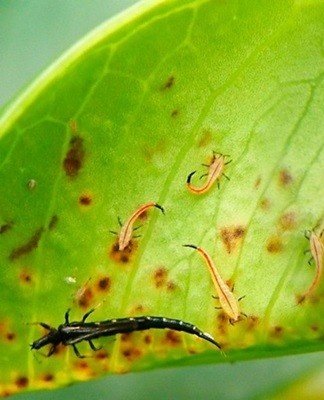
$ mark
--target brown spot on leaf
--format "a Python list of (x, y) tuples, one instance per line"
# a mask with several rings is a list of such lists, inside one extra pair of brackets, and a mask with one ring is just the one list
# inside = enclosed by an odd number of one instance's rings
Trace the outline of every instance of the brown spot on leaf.
[(265, 211), (268, 211), (270, 208), (271, 204), (269, 200), (270, 199), (264, 198), (263, 198), (260, 203), (261, 208)]
[(226, 280), (226, 284), (230, 289), (232, 292), (234, 289), (234, 283), (233, 279), (229, 278), (231, 279)]
[(85, 371), (89, 369), (89, 367), (88, 363), (84, 360), (79, 360), (74, 364), (76, 364), (76, 368), (82, 371)]
[(258, 324), (259, 322), (259, 318), (258, 316), (250, 315), (246, 318), (246, 322), (247, 330), (251, 330), (255, 328)]
[(306, 300), (312, 304), (317, 304), (319, 301), (319, 297), (314, 294), (307, 296), (305, 294), (301, 295), (300, 294), (296, 295), (296, 299), (297, 305), (303, 304)]
[(144, 312), (144, 306), (141, 304), (136, 305), (133, 309), (132, 308), (131, 315), (142, 313)]
[(176, 118), (179, 114), (179, 110), (175, 109), (171, 112), (171, 117)]
[(154, 272), (153, 277), (154, 283), (157, 289), (158, 288), (159, 288), (166, 285), (167, 281), (168, 272), (164, 267), (160, 267)]
[(282, 326), (274, 326), (271, 332), (271, 334), (273, 337), (277, 337), (277, 338), (282, 336), (284, 329)]
[(63, 167), (65, 172), (67, 176), (71, 178), (75, 178), (79, 173), (81, 168), (83, 167), (85, 154), (83, 137), (82, 139), (80, 136), (73, 136), (70, 141), (69, 148), (65, 157), (63, 161)]
[(175, 81), (175, 77), (171, 75), (172, 76), (169, 76), (166, 82), (161, 86), (161, 90), (165, 90), (169, 89), (174, 85)]
[(16, 386), (20, 389), (26, 388), (28, 386), (29, 382), (28, 378), (24, 376), (20, 376), (22, 377), (18, 377), (15, 382)]
[(181, 344), (182, 343), (181, 334), (178, 332), (171, 330), (167, 330), (166, 334), (165, 335), (164, 343), (170, 346), (177, 346)]
[(293, 182), (293, 178), (290, 172), (286, 169), (279, 171), (279, 184), (284, 187), (289, 185)]
[(122, 351), (123, 356), (130, 362), (132, 362), (140, 358), (140, 357), (142, 353), (140, 349), (138, 348), (132, 347), (127, 349), (126, 349)]
[(259, 176), (256, 180), (254, 185), (255, 189), (258, 189), (261, 183), (261, 176)]
[(47, 382), (47, 383), (50, 382), (54, 381), (54, 375), (53, 375), (50, 373), (46, 373), (42, 376), (41, 380), (42, 378), (42, 381)]
[(143, 148), (143, 154), (146, 160), (151, 163), (152, 162), (153, 162), (154, 157), (158, 156), (161, 157), (166, 150), (166, 143), (168, 143), (164, 140), (160, 140), (154, 145), (151, 144), (151, 143), (148, 145), (144, 145)]
[(8, 222), (2, 225), (0, 225), (0, 234), (3, 234), (7, 232), (12, 229), (13, 225), (13, 222), (11, 221), (9, 222)]
[(218, 320), (217, 326), (219, 333), (225, 336), (226, 336), (228, 330), (229, 324), (229, 318), (222, 310), (218, 313), (217, 318), (217, 322)]
[(296, 213), (291, 211), (292, 212), (288, 212), (282, 215), (279, 221), (280, 226), (283, 231), (293, 230), (296, 226), (297, 222), (297, 218)]
[(49, 223), (48, 228), (50, 230), (52, 230), (56, 228), (58, 221), (58, 217), (57, 215), (53, 215)]
[(132, 332), (124, 332), (126, 333), (122, 333), (120, 336), (120, 338), (122, 342), (126, 342), (130, 341), (131, 335), (132, 337)]
[(220, 232), (221, 234), (221, 238), (223, 242), (228, 253), (231, 254), (235, 249), (238, 243), (243, 237), (245, 233), (245, 228), (242, 226), (232, 226), (234, 227), (229, 227), (221, 228)]
[(83, 206), (90, 206), (92, 202), (92, 198), (91, 194), (87, 193), (83, 193), (85, 194), (81, 194), (79, 198), (79, 204)]
[(267, 251), (270, 253), (277, 253), (281, 252), (283, 248), (283, 244), (281, 240), (282, 239), (277, 236), (274, 236), (269, 239), (267, 243)]
[(15, 260), (29, 253), (33, 250), (37, 248), (43, 232), (45, 228), (41, 227), (34, 234), (28, 241), (28, 242), (21, 246), (15, 249), (10, 253), (9, 258), (11, 261)]
[(15, 340), (16, 336), (16, 334), (12, 332), (8, 332), (6, 335), (6, 339), (10, 342)]
[(145, 344), (149, 345), (150, 344), (152, 343), (152, 336), (148, 334), (146, 334), (143, 339)]
[(82, 292), (75, 296), (75, 299), (80, 308), (87, 309), (89, 308), (94, 297), (93, 293), (90, 287), (85, 287), (82, 291)]
[(310, 328), (313, 332), (318, 332), (319, 330), (319, 326), (317, 325), (311, 325)]
[(102, 349), (98, 351), (95, 354), (95, 358), (98, 360), (103, 360), (109, 358), (109, 354), (106, 350)]
[(197, 145), (199, 148), (207, 146), (211, 141), (212, 139), (212, 134), (211, 130), (207, 129), (204, 129), (201, 136), (198, 140)]
[(23, 268), (20, 272), (19, 277), (19, 281), (23, 283), (24, 284), (30, 284), (32, 281), (32, 275), (30, 271), (26, 268)]
[(171, 292), (175, 291), (177, 287), (177, 285), (172, 281), (168, 281), (167, 284), (167, 290)]
[(226, 323), (228, 322), (228, 318), (226, 314), (224, 313), (226, 312), (220, 311), (217, 316), (218, 321), (221, 323)]
[(80, 287), (79, 287), (73, 297), (73, 301), (80, 306), (85, 308), (86, 306), (90, 304), (93, 295), (92, 292), (91, 288), (89, 286), (89, 281), (92, 279), (90, 278)]
[(111, 286), (111, 281), (110, 277), (106, 276), (100, 278), (97, 283), (97, 287), (99, 291), (109, 291), (109, 290)]
[[(65, 352), (66, 348), (66, 346), (62, 344), (60, 344), (56, 346), (53, 353), (54, 356), (58, 356)], [(47, 333), (48, 333), (47, 329), (46, 332)]]
[(133, 239), (132, 239), (129, 244), (124, 250), (120, 251), (119, 252), (119, 248), (118, 241), (114, 243), (110, 250), (109, 254), (112, 260), (119, 263), (125, 264), (129, 263), (138, 246), (135, 240)]

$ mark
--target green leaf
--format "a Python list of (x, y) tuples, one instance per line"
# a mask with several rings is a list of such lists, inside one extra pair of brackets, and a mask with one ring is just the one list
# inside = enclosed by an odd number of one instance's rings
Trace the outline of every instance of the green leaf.
[[(0, 247), (2, 302), (0, 325), (1, 374), (0, 389), (3, 395), (25, 389), (50, 388), (112, 372), (126, 372), (169, 366), (221, 362), (319, 350), (323, 349), (321, 315), (323, 300), (321, 288), (303, 304), (297, 304), (298, 296), (307, 291), (316, 271), (307, 265), (309, 244), (302, 235), (304, 231), (322, 223), (324, 189), (320, 178), (324, 164), (322, 131), (324, 6), (321, 1), (228, 2), (171, 0), (146, 2), (131, 12), (98, 28), (49, 69), (19, 98), (4, 111), (0, 120)], [(184, 320), (211, 334), (222, 344), (226, 357), (211, 345), (194, 336), (158, 330), (100, 339), (103, 349), (89, 358), (80, 361), (69, 348), (61, 347), (52, 357), (43, 358), (30, 351), (29, 344), (43, 335), (45, 330), (29, 323), (41, 321), (55, 327), (64, 322), (64, 313), (70, 307), (72, 320), (80, 320), (85, 312), (98, 305), (92, 320), (144, 315), (157, 315)], [(203, 246), (215, 261), (222, 277), (235, 285), (234, 296), (243, 297), (239, 307), (246, 316), (232, 326), (212, 296), (216, 294), (207, 267), (197, 253), (181, 246), (188, 243)], [(229, 155), (233, 161), (224, 168), (230, 182), (223, 178), (206, 194), (198, 196), (186, 190), (187, 175), (196, 169), (201, 175), (207, 171), (200, 163), (209, 163), (213, 151)], [(148, 202), (156, 202), (165, 208), (165, 216), (156, 209), (150, 211), (139, 230), (141, 237), (133, 239), (131, 250), (116, 251), (117, 238), (108, 231), (119, 231), (118, 216), (125, 222), (139, 206)], [(80, 353), (92, 355), (86, 343), (78, 346)], [(199, 175), (192, 181), (199, 186)]]

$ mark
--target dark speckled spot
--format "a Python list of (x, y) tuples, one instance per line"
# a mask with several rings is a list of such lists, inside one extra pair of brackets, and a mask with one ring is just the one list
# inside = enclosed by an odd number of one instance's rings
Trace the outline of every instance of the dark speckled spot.
[(50, 230), (52, 230), (56, 228), (58, 221), (58, 217), (57, 215), (53, 215), (49, 223), (48, 228)]
[(260, 185), (262, 180), (260, 175), (256, 180), (254, 185), (255, 189), (258, 189)]
[(283, 248), (283, 244), (280, 238), (276, 236), (274, 236), (269, 239), (267, 243), (267, 251), (272, 254), (281, 252)]
[(120, 340), (123, 342), (128, 342), (133, 334), (132, 332), (124, 332), (126, 333), (122, 333), (120, 336)]
[(171, 89), (175, 82), (175, 77), (171, 75), (172, 76), (169, 76), (166, 82), (161, 86), (161, 90), (164, 90)]
[(259, 317), (254, 315), (249, 315), (246, 320), (246, 325), (248, 330), (253, 330), (259, 323)]
[(129, 263), (138, 246), (135, 240), (133, 239), (132, 239), (129, 244), (124, 250), (120, 251), (119, 250), (118, 240), (113, 244), (109, 252), (109, 254), (112, 260), (118, 263), (125, 264)]
[(293, 230), (296, 227), (297, 223), (297, 216), (295, 212), (288, 212), (284, 214), (283, 214), (280, 219), (279, 222), (281, 229), (285, 231)]
[(80, 195), (79, 200), (79, 204), (83, 206), (90, 206), (92, 202), (92, 197), (90, 193), (84, 193)]
[(266, 198), (262, 198), (264, 199), (261, 199), (260, 204), (261, 208), (265, 211), (268, 211), (270, 209), (271, 205), (270, 200)]
[(131, 347), (122, 351), (123, 356), (130, 362), (132, 362), (140, 358), (142, 354), (141, 350), (139, 348), (133, 347)]
[(319, 327), (318, 325), (311, 325), (310, 328), (313, 332), (318, 332), (320, 328)]
[(209, 145), (213, 138), (213, 136), (211, 130), (207, 129), (204, 129), (201, 136), (198, 140), (197, 145), (199, 148), (204, 147), (208, 145)]
[(168, 281), (167, 284), (167, 290), (170, 292), (172, 292), (176, 290), (177, 286), (173, 281)]
[(85, 155), (84, 144), (83, 138), (79, 136), (73, 136), (70, 141), (69, 148), (65, 157), (63, 161), (63, 167), (65, 172), (67, 176), (71, 178), (75, 178), (79, 173), (82, 167), (83, 167)]
[(296, 296), (296, 301), (298, 305), (302, 304), (305, 300), (306, 299), (305, 295), (301, 295), (299, 294), (297, 295)]
[(288, 186), (289, 185), (293, 182), (293, 178), (291, 174), (288, 170), (284, 169), (279, 172), (279, 184), (284, 187)]
[(139, 304), (134, 307), (134, 311), (135, 315), (137, 312), (137, 314), (139, 313), (143, 313), (144, 309), (144, 306), (141, 304)]
[(16, 386), (20, 389), (26, 388), (28, 386), (29, 382), (27, 377), (23, 376), (19, 377), (18, 377), (15, 382)]
[(244, 227), (239, 225), (240, 226), (225, 227), (220, 229), (221, 239), (223, 242), (225, 247), (228, 254), (231, 254), (235, 249), (238, 243), (243, 237), (245, 233), (245, 229)]
[(47, 373), (43, 375), (41, 379), (43, 380), (41, 381), (48, 382), (46, 383), (54, 381), (54, 375), (51, 374), (51, 373)]
[(150, 344), (152, 343), (152, 336), (148, 334), (146, 334), (143, 339), (145, 344), (149, 345)]
[(274, 326), (271, 331), (271, 335), (274, 337), (278, 338), (282, 336), (284, 331), (284, 328), (281, 326)]
[(16, 334), (12, 332), (8, 332), (6, 335), (6, 339), (10, 342), (14, 341), (16, 338)]
[(94, 297), (94, 295), (90, 287), (83, 287), (85, 288), (81, 288), (81, 290), (76, 293), (75, 299), (77, 303), (79, 306), (80, 307), (84, 309), (89, 309), (92, 301)]
[(76, 363), (76, 368), (83, 371), (86, 370), (90, 369), (89, 368), (88, 362), (84, 360), (77, 360)]
[(154, 283), (156, 288), (159, 288), (166, 285), (167, 281), (168, 273), (167, 269), (163, 267), (160, 267), (154, 271), (153, 278)]
[(181, 336), (180, 333), (177, 332), (172, 330), (167, 330), (165, 335), (165, 339), (164, 342), (168, 345), (173, 346), (177, 346), (181, 344), (182, 342)]
[(38, 247), (38, 244), (41, 238), (44, 228), (40, 227), (41, 228), (37, 229), (33, 236), (23, 245), (13, 249), (8, 258), (12, 261), (17, 259), (29, 253)]
[(104, 360), (108, 358), (109, 358), (109, 354), (106, 350), (102, 349), (98, 351), (95, 354), (95, 358), (98, 360)]
[(99, 291), (109, 291), (109, 290), (111, 286), (111, 279), (107, 276), (100, 278), (97, 283), (97, 287)]
[(0, 225), (0, 234), (3, 234), (7, 232), (12, 229), (13, 225), (13, 222), (11, 221), (9, 222), (8, 222), (2, 225)]
[(26, 268), (24, 268), (20, 271), (19, 278), (20, 282), (24, 284), (30, 284), (32, 281), (32, 275), (30, 271)]

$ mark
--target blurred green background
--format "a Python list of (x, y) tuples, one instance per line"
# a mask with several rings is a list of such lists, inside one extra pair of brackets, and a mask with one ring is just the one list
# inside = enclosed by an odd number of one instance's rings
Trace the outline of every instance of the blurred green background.
[[(317, 384), (322, 381), (322, 369), (323, 353), (272, 359), (243, 362), (232, 365), (221, 365), (171, 369), (118, 376), (109, 376), (103, 379), (77, 385), (51, 392), (39, 392), (14, 396), (11, 398), (28, 399), (43, 399), (48, 400), (78, 398), (79, 400), (92, 398), (99, 399), (107, 398), (120, 399), (206, 399), (275, 399), (301, 398), (324, 399), (324, 384)], [(137, 0), (0, 0), (0, 107), (4, 106), (43, 70), (86, 33), (110, 17), (135, 4)], [(294, 384), (297, 388), (297, 398), (293, 393), (288, 396), (287, 391), (294, 390)], [(304, 394), (300, 387), (306, 389)], [(306, 393), (312, 393), (308, 397)]]

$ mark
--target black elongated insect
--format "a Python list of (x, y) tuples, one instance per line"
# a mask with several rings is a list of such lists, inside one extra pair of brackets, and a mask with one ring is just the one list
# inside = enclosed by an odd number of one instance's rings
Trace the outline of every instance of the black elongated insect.
[(85, 322), (87, 318), (95, 309), (92, 309), (84, 315), (81, 321), (69, 322), (69, 309), (65, 314), (65, 322), (56, 328), (54, 328), (45, 323), (37, 323), (49, 331), (48, 334), (35, 341), (30, 345), (32, 349), (39, 349), (47, 345), (51, 345), (50, 349), (47, 356), (51, 356), (55, 351), (56, 347), (60, 344), (66, 345), (71, 345), (77, 357), (82, 358), (86, 357), (79, 353), (76, 344), (82, 341), (87, 341), (93, 351), (99, 350), (91, 340), (106, 336), (113, 336), (122, 333), (126, 333), (151, 329), (163, 329), (168, 328), (173, 330), (186, 332), (197, 336), (212, 343), (220, 349), (220, 345), (214, 340), (212, 336), (199, 330), (195, 325), (179, 320), (162, 317), (150, 316), (142, 316), (138, 317), (113, 319), (97, 322)]

